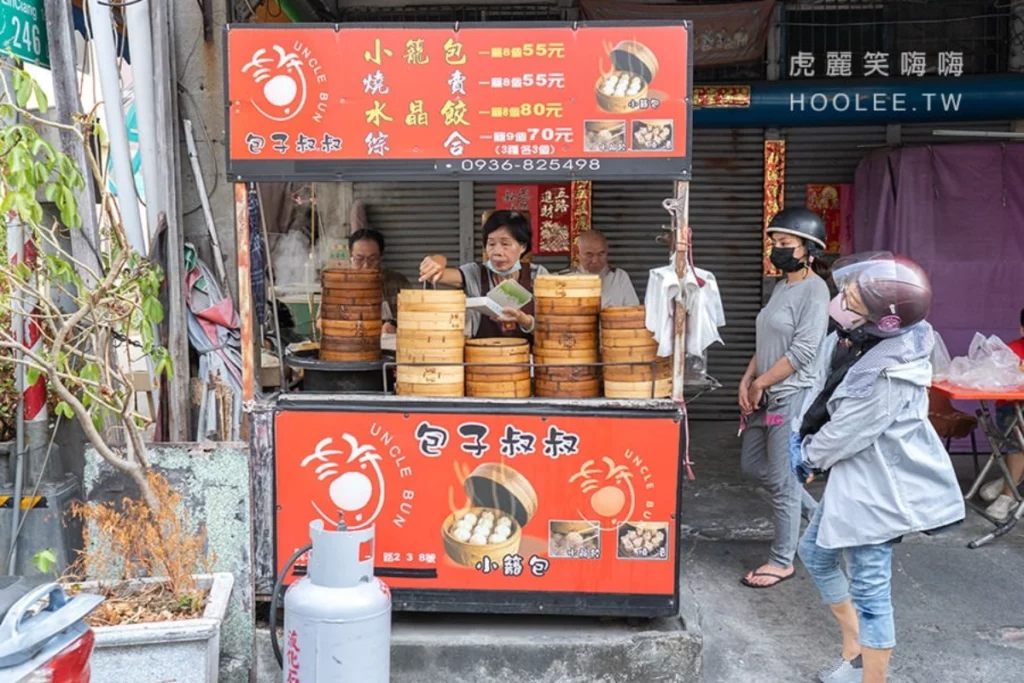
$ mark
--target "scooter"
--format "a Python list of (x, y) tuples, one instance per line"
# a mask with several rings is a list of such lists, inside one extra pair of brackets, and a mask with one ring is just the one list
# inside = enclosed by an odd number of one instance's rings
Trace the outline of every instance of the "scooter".
[(103, 602), (103, 597), (91, 594), (79, 594), (69, 598), (59, 583), (51, 582), (41, 584), (36, 580), (25, 577), (0, 577), (0, 681), (15, 683), (90, 683), (90, 660), (96, 636), (83, 619)]

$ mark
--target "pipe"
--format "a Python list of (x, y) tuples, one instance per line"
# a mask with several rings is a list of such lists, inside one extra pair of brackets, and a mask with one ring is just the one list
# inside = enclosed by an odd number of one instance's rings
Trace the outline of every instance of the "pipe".
[(193, 133), (193, 123), (188, 119), (182, 119), (188, 154), (195, 179), (204, 217), (211, 240), (215, 259), (215, 265), (219, 279), (226, 292), (230, 292), (223, 255), (210, 205)]
[(141, 0), (126, 6), (125, 10), (128, 35), (136, 48), (132, 65), (132, 69), (142, 166), (143, 183), (146, 209), (148, 242), (152, 243), (152, 236), (156, 233), (160, 208), (156, 201), (159, 178), (159, 167), (155, 144), (157, 137), (154, 86), (156, 76), (153, 63), (149, 0)]
[(1024, 132), (975, 131), (937, 129), (932, 131), (932, 136), (953, 137), (980, 138), (1019, 139), (1024, 139)]
[[(25, 380), (24, 366), (19, 362), (15, 364), (15, 380), (18, 397), (16, 412), (16, 443), (11, 465), (13, 469), (14, 481), (10, 542), (7, 567), (7, 575), (14, 575), (17, 553), (18, 530), (20, 526), (21, 500), (24, 484), (25, 423), (24, 416), (25, 402), (24, 398)], [(9, 217), (6, 224), (8, 254), (14, 254), (17, 264), (24, 260), (24, 241), (22, 235), (22, 226), (20, 220)], [(12, 323), (18, 348), (15, 353), (16, 360), (20, 361), (23, 356), (22, 348), (24, 344), (24, 297), (18, 294), (12, 302)]]
[(749, 89), (749, 102), (744, 106), (720, 107), (700, 106), (701, 93), (718, 86), (695, 86), (693, 120), (693, 128), (792, 127), (903, 124), (914, 123), (1001, 120), (1018, 118), (1024, 109), (1024, 74), (1004, 74), (989, 76), (967, 76), (959, 78), (899, 79), (867, 79), (816, 81), (791, 79), (772, 82), (764, 81), (741, 87)]
[(148, 241), (142, 227), (131, 162), (123, 109), (121, 84), (117, 68), (117, 59), (110, 8), (103, 0), (88, 0), (88, 7), (92, 19), (93, 35), (93, 45), (96, 52), (96, 67), (99, 73), (105, 116), (106, 129), (113, 165), (114, 179), (118, 189), (120, 211), (129, 243), (142, 256), (149, 255)]

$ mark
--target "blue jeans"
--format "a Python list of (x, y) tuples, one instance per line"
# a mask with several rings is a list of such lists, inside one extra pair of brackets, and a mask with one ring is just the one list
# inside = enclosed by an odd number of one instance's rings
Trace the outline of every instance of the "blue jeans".
[[(829, 605), (840, 604), (851, 598), (858, 616), (859, 641), (862, 646), (874, 649), (892, 649), (895, 645), (895, 632), (891, 591), (892, 545), (888, 543), (836, 549), (823, 548), (816, 543), (823, 508), (819, 505), (799, 544), (799, 556), (815, 582), (824, 602)], [(845, 557), (849, 578), (844, 574), (840, 564), (841, 555)]]

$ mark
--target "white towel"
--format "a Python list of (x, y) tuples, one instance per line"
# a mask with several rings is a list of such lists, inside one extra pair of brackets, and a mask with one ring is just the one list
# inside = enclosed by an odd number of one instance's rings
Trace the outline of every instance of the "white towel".
[[(715, 276), (709, 271), (694, 267), (687, 269), (685, 280), (687, 318), (687, 354), (701, 356), (707, 347), (716, 342), (723, 343), (717, 328), (725, 325), (725, 317)], [(674, 305), (680, 294), (680, 283), (673, 264), (650, 270), (645, 300), (646, 313), (645, 322), (658, 344), (657, 356), (666, 357), (672, 354), (674, 334)], [(704, 288), (698, 282), (698, 278), (704, 281)]]

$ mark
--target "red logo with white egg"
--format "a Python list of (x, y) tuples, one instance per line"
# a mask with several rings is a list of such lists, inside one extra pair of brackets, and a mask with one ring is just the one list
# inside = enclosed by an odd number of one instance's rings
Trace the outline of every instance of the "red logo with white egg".
[(242, 68), (242, 72), (250, 75), (257, 85), (262, 86), (260, 99), (250, 99), (250, 103), (266, 118), (279, 122), (291, 120), (301, 112), (306, 103), (308, 95), (308, 85), (304, 69), (306, 65), (302, 58), (296, 53), (287, 51), (279, 45), (274, 45), (269, 52), (264, 48), (259, 48)]
[(595, 460), (586, 460), (579, 470), (569, 478), (569, 483), (577, 485), (585, 497), (586, 505), (576, 509), (582, 520), (599, 521), (601, 530), (615, 530), (620, 524), (632, 520), (636, 507), (636, 493), (632, 480), (634, 475), (629, 466), (616, 463), (612, 458), (605, 456), (599, 462)]
[(318, 443), (314, 452), (303, 459), (300, 464), (301, 469), (310, 468), (317, 482), (326, 482), (327, 486), (317, 486), (312, 495), (311, 504), (318, 515), (327, 523), (336, 525), (338, 521), (338, 512), (342, 512), (348, 528), (357, 529), (368, 527), (375, 521), (384, 506), (385, 494), (385, 483), (380, 466), (381, 456), (373, 445), (360, 445), (356, 438), (346, 433), (341, 436), (346, 448), (336, 450), (331, 448), (335, 439), (328, 437)]

